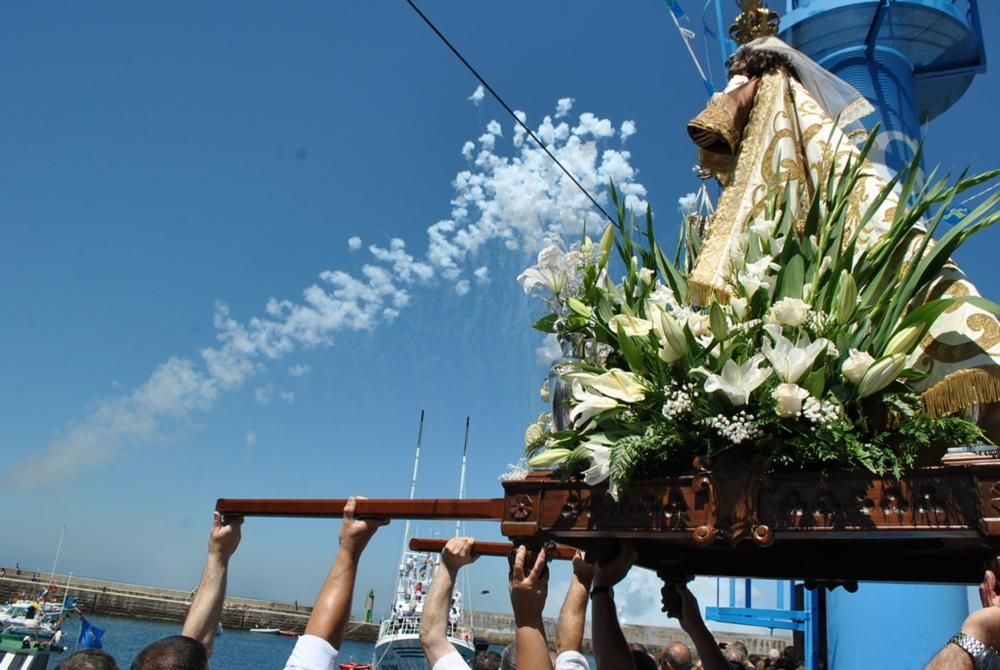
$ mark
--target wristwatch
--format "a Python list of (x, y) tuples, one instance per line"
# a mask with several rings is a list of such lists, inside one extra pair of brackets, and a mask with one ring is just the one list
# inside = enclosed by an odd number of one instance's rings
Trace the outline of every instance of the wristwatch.
[(971, 655), (976, 670), (1000, 670), (1000, 652), (969, 635), (963, 632), (957, 632), (949, 641), (955, 644)]

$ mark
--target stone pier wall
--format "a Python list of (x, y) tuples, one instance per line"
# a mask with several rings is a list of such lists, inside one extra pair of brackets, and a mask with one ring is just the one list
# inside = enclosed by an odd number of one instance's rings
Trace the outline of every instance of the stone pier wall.
[[(75, 597), (83, 613), (116, 616), (181, 623), (187, 613), (192, 593), (183, 591), (72, 576), (68, 593)], [(263, 627), (302, 632), (312, 608), (287, 603), (227, 596), (221, 622), (226, 629), (246, 629)], [(505, 645), (513, 641), (513, 616), (505, 613), (472, 612), (471, 616), (476, 636), (486, 638), (492, 644)], [(36, 582), (31, 579), (32, 572), (23, 570), (19, 577), (13, 568), (0, 568), (0, 591), (0, 602), (7, 602), (19, 595), (32, 596), (38, 594), (48, 582), (48, 573), (43, 573)], [(652, 651), (669, 642), (680, 641), (690, 644), (689, 638), (678, 628), (625, 625), (623, 629), (627, 640), (644, 644)], [(715, 637), (720, 641), (744, 640), (751, 653), (766, 654), (769, 648), (780, 649), (791, 642), (788, 637), (719, 633)], [(378, 624), (350, 621), (347, 632), (347, 639), (362, 641), (375, 641), (378, 631)], [(62, 597), (68, 579), (67, 575), (56, 575), (53, 581), (59, 588), (58, 597)], [(549, 640), (555, 642), (555, 620), (545, 620)], [(588, 621), (588, 641), (584, 643), (589, 651), (589, 625)]]

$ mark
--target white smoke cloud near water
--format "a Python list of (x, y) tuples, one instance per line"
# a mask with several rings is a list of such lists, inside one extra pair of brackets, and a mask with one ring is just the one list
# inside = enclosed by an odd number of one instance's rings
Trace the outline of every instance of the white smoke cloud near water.
[[(109, 461), (121, 449), (155, 440), (171, 425), (211, 409), (222, 394), (240, 389), (252, 378), (288, 356), (311, 348), (332, 346), (335, 332), (368, 331), (391, 322), (412, 303), (414, 291), (445, 287), (460, 296), (495, 281), (487, 262), (487, 248), (529, 254), (540, 248), (549, 236), (577, 237), (585, 226), (589, 232), (602, 230), (606, 222), (584, 195), (547, 155), (512, 121), (508, 135), (495, 119), (475, 142), (466, 142), (460, 152), (469, 164), (454, 177), (450, 217), (431, 224), (426, 231), (426, 250), (416, 257), (403, 239), (393, 238), (387, 247), (367, 245), (368, 259), (358, 271), (328, 270), (319, 273), (317, 281), (303, 290), (300, 300), (269, 298), (263, 314), (242, 322), (233, 317), (224, 301), (215, 305), (216, 344), (202, 349), (196, 357), (170, 357), (137, 388), (100, 401), (94, 411), (67, 426), (59, 437), (7, 471), (7, 482), (26, 487), (72, 476), (86, 467)], [(646, 191), (621, 144), (637, 131), (634, 122), (626, 120), (619, 125), (588, 112), (580, 114), (575, 125), (569, 120), (573, 98), (561, 98), (554, 116), (545, 116), (533, 131), (591, 194), (606, 203), (606, 184), (613, 179), (632, 211), (644, 213)], [(254, 390), (255, 401), (266, 404), (276, 395), (273, 384), (263, 384)], [(346, 240), (350, 252), (359, 254), (365, 242), (357, 234)], [(297, 364), (287, 370), (294, 378), (309, 372), (309, 365)], [(277, 390), (277, 396), (288, 403), (295, 399), (292, 390)], [(478, 90), (468, 99), (478, 106), (483, 99)], [(516, 113), (527, 124), (524, 112)]]

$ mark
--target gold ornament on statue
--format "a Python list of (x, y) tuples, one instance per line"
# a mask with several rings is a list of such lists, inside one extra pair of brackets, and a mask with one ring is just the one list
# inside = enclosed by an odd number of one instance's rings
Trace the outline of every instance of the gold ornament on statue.
[(729, 30), (729, 34), (738, 44), (742, 45), (759, 38), (777, 35), (779, 28), (780, 18), (778, 14), (767, 7), (762, 0), (735, 0), (741, 12)]

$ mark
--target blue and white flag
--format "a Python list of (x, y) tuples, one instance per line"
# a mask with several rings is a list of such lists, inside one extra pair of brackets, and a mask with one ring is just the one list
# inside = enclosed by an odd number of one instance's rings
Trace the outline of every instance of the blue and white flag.
[(81, 628), (78, 640), (78, 645), (85, 648), (98, 649), (102, 649), (102, 637), (106, 631), (92, 624), (83, 617), (81, 617)]

